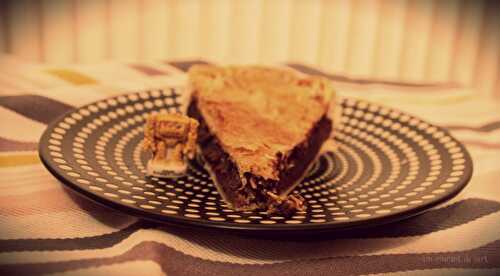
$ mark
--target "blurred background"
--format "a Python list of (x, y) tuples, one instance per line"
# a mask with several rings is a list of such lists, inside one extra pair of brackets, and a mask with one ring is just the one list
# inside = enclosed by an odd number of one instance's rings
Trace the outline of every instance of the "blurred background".
[(202, 59), (225, 63), (257, 63), (298, 62), (316, 66), (333, 73), (351, 77), (416, 82), (453, 84), (477, 87), (479, 92), (487, 96), (500, 96), (500, 10), (498, 1), (466, 1), (450, 0), (436, 1), (416, 0), (388, 1), (366, 0), (345, 1), (337, 0), (196, 0), (174, 1), (150, 0), (23, 0), (19, 1), (2, 1), (0, 5), (0, 52), (31, 62), (50, 64), (86, 64), (106, 61), (135, 62), (155, 60)]

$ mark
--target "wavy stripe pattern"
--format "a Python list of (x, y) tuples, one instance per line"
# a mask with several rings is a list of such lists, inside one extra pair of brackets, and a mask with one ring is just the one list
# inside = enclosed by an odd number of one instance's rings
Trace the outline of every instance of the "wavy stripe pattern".
[(500, 129), (500, 119), (499, 121), (495, 121), (487, 123), (477, 127), (458, 125), (451, 125), (445, 127), (451, 130), (467, 130), (481, 132), (487, 133), (490, 132)]
[(37, 149), (37, 143), (29, 142), (25, 142), (15, 141), (8, 139), (0, 137), (0, 152), (13, 151), (33, 151)]
[(44, 97), (37, 95), (20, 95), (18, 96), (8, 96), (0, 97), (0, 106), (2, 106), (25, 116), (33, 120), (43, 123), (47, 124), (49, 123), (63, 113), (68, 111), (72, 109), (73, 107), (57, 101)]
[(110, 247), (120, 242), (131, 235), (131, 234), (140, 229), (147, 229), (153, 227), (152, 225), (142, 221), (133, 224), (123, 229), (112, 233), (89, 237), (79, 238), (53, 239), (22, 239), (0, 240), (0, 253), (12, 251), (33, 251), (71, 250), (94, 249), (100, 249)]
[[(206, 260), (245, 264), (257, 263), (262, 264), (304, 259), (320, 259), (345, 256), (397, 254), (419, 252), (441, 252), (443, 247), (453, 251), (468, 250), (494, 241), (499, 234), (498, 230), (486, 228), (491, 224), (499, 220), (498, 212), (478, 219), (465, 224), (460, 227), (455, 227), (442, 231), (437, 231), (417, 237), (385, 238), (368, 238), (336, 239), (335, 236), (304, 240), (264, 240), (254, 237), (242, 237), (226, 235), (222, 233), (207, 232), (196, 230), (189, 231), (168, 227), (162, 227), (158, 229), (143, 229), (135, 232), (119, 243), (110, 247), (99, 249), (75, 249), (59, 251), (50, 250), (36, 251), (14, 251), (0, 254), (0, 259), (4, 264), (20, 262), (27, 263), (42, 261), (46, 262), (108, 257), (124, 253), (144, 241), (153, 241), (173, 247), (185, 254)], [(476, 237), (477, 233), (481, 233), (480, 237)]]
[[(438, 231), (444, 230), (464, 224), (492, 213), (500, 211), (500, 203), (495, 201), (472, 198), (456, 202), (448, 206), (430, 211), (419, 216), (399, 223), (397, 223), (397, 227), (383, 226), (362, 230), (350, 231), (345, 233), (335, 234), (334, 239), (377, 238), (393, 238), (423, 235)], [(109, 247), (118, 243), (140, 229), (158, 228), (160, 226), (142, 221), (120, 230), (112, 233), (84, 238), (62, 239), (22, 239), (0, 240), (0, 252), (16, 251), (51, 250), (69, 250), (100, 249)], [(192, 233), (192, 231), (181, 231), (177, 234), (186, 238), (190, 237), (184, 233)], [(327, 234), (322, 238), (331, 238), (331, 234)], [(195, 237), (194, 240), (200, 240)]]
[[(382, 255), (373, 255), (298, 260), (273, 264), (245, 265), (202, 260), (179, 252), (173, 248), (157, 242), (143, 242), (124, 253), (113, 257), (57, 262), (40, 263), (17, 265), (0, 265), (0, 272), (5, 274), (26, 275), (31, 275), (35, 273), (53, 273), (98, 266), (115, 264), (135, 260), (150, 260), (159, 264), (167, 275), (223, 275), (229, 271), (237, 275), (329, 275), (333, 274), (344, 275), (355, 275), (401, 271), (406, 270), (437, 268), (500, 268), (500, 239), (485, 245), (471, 250), (437, 253), (392, 254)], [(386, 260), (391, 260), (390, 264)]]
[(27, 165), (40, 164), (40, 160), (37, 153), (29, 153), (27, 154), (21, 154), (5, 155), (1, 155), (0, 158), (0, 168), (8, 167), (23, 166)]
[[(160, 275), (274, 275), (278, 274), (295, 275), (312, 274), (317, 275), (385, 273), (422, 272), (434, 271), (439, 274), (467, 271), (487, 273), (498, 267), (500, 206), (500, 190), (496, 184), (500, 170), (497, 140), (500, 121), (495, 104), (486, 100), (471, 101), (472, 97), (461, 97), (469, 92), (449, 83), (400, 83), (375, 79), (349, 78), (300, 64), (287, 64), (290, 68), (306, 73), (322, 74), (337, 83), (342, 94), (360, 96), (368, 100), (390, 105), (448, 127), (456, 137), (467, 145), (477, 166), (471, 183), (455, 201), (408, 220), (375, 228), (298, 239), (249, 237), (166, 226), (139, 220), (107, 209), (67, 192), (41, 165), (36, 155), (37, 140), (47, 124), (61, 114), (76, 106), (113, 95), (173, 85), (182, 85), (185, 79), (184, 73), (192, 64), (207, 63), (201, 60), (182, 60), (127, 64), (110, 63), (62, 68), (43, 66), (26, 66), (8, 61), (10, 70), (0, 69), (8, 78), (7, 87), (28, 87), (29, 95), (19, 90), (0, 95), (0, 232), (0, 275), (28, 275), (46, 273), (85, 275), (105, 275), (123, 272)], [(47, 72), (76, 72), (79, 78), (71, 80)], [(439, 95), (439, 104), (433, 100)], [(8, 63), (0, 58), (0, 64)]]
[(367, 85), (379, 84), (397, 86), (406, 87), (429, 88), (438, 88), (442, 89), (445, 88), (456, 87), (456, 85), (449, 83), (423, 84), (418, 83), (400, 82), (383, 80), (371, 79), (365, 79), (348, 77), (341, 75), (330, 74), (312, 67), (301, 64), (289, 63), (288, 66), (292, 68), (305, 74), (319, 75), (330, 79), (337, 82), (344, 82), (358, 84), (369, 84)]
[(184, 72), (187, 72), (190, 67), (197, 64), (209, 64), (208, 62), (200, 60), (191, 60), (187, 61), (183, 61), (169, 62), (166, 63)]

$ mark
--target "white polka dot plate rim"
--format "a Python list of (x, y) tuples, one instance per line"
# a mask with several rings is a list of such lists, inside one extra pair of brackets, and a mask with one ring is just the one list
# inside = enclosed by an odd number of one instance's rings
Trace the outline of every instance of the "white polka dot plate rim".
[(341, 124), (337, 124), (334, 130), (338, 151), (322, 154), (296, 189), (306, 199), (307, 209), (290, 217), (267, 214), (261, 211), (234, 211), (223, 201), (199, 158), (191, 162), (187, 174), (176, 180), (145, 176), (145, 166), (148, 156), (141, 148), (143, 126), (148, 115), (157, 112), (175, 112), (179, 110), (180, 87), (167, 89), (150, 90), (101, 100), (70, 111), (48, 126), (40, 141), (39, 153), (44, 166), (68, 188), (89, 199), (119, 211), (145, 219), (163, 223), (217, 229), (245, 233), (271, 233), (308, 234), (312, 232), (339, 231), (374, 226), (393, 222), (414, 216), (450, 199), (459, 193), (469, 181), (473, 170), (471, 158), (464, 146), (443, 129), (400, 111), (364, 101), (347, 98), (340, 101), (342, 108)]

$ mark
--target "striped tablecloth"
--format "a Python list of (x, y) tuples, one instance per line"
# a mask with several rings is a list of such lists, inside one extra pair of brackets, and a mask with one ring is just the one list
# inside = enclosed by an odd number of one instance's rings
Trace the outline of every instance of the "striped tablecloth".
[(451, 201), (418, 217), (398, 223), (319, 240), (266, 240), (233, 235), (207, 233), (201, 230), (188, 230), (153, 224), (98, 206), (67, 191), (44, 169), (37, 156), (37, 141), (48, 123), (67, 110), (109, 96), (151, 88), (157, 88), (185, 82), (185, 70), (194, 62), (190, 61), (166, 62), (153, 62), (137, 64), (113, 63), (60, 67), (25, 64), (3, 57), (0, 61), (0, 275), (30, 275), (39, 273), (81, 275), (103, 275), (111, 273), (133, 275), (344, 275), (352, 274), (429, 275), (500, 275), (500, 102), (476, 97), (475, 89), (446, 84), (397, 83), (374, 80), (360, 80), (324, 73), (303, 65), (293, 64), (284, 65), (306, 73), (323, 74), (332, 79), (340, 95), (367, 99), (409, 112), (446, 128), (467, 146), (473, 158), (475, 169), (471, 182), (461, 194)]

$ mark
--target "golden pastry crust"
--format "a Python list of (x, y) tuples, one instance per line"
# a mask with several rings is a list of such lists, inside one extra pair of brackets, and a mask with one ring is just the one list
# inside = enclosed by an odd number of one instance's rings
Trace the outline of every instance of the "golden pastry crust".
[(304, 141), (312, 126), (326, 114), (335, 94), (329, 80), (321, 77), (301, 77), (290, 71), (278, 69), (254, 66), (238, 67), (221, 67), (203, 65), (192, 67), (189, 72), (190, 84), (193, 90), (193, 97), (197, 100), (200, 111), (210, 127), (210, 131), (218, 137), (225, 151), (233, 157), (241, 176), (247, 172), (272, 180), (278, 180), (277, 155), (289, 152), (296, 145)]

